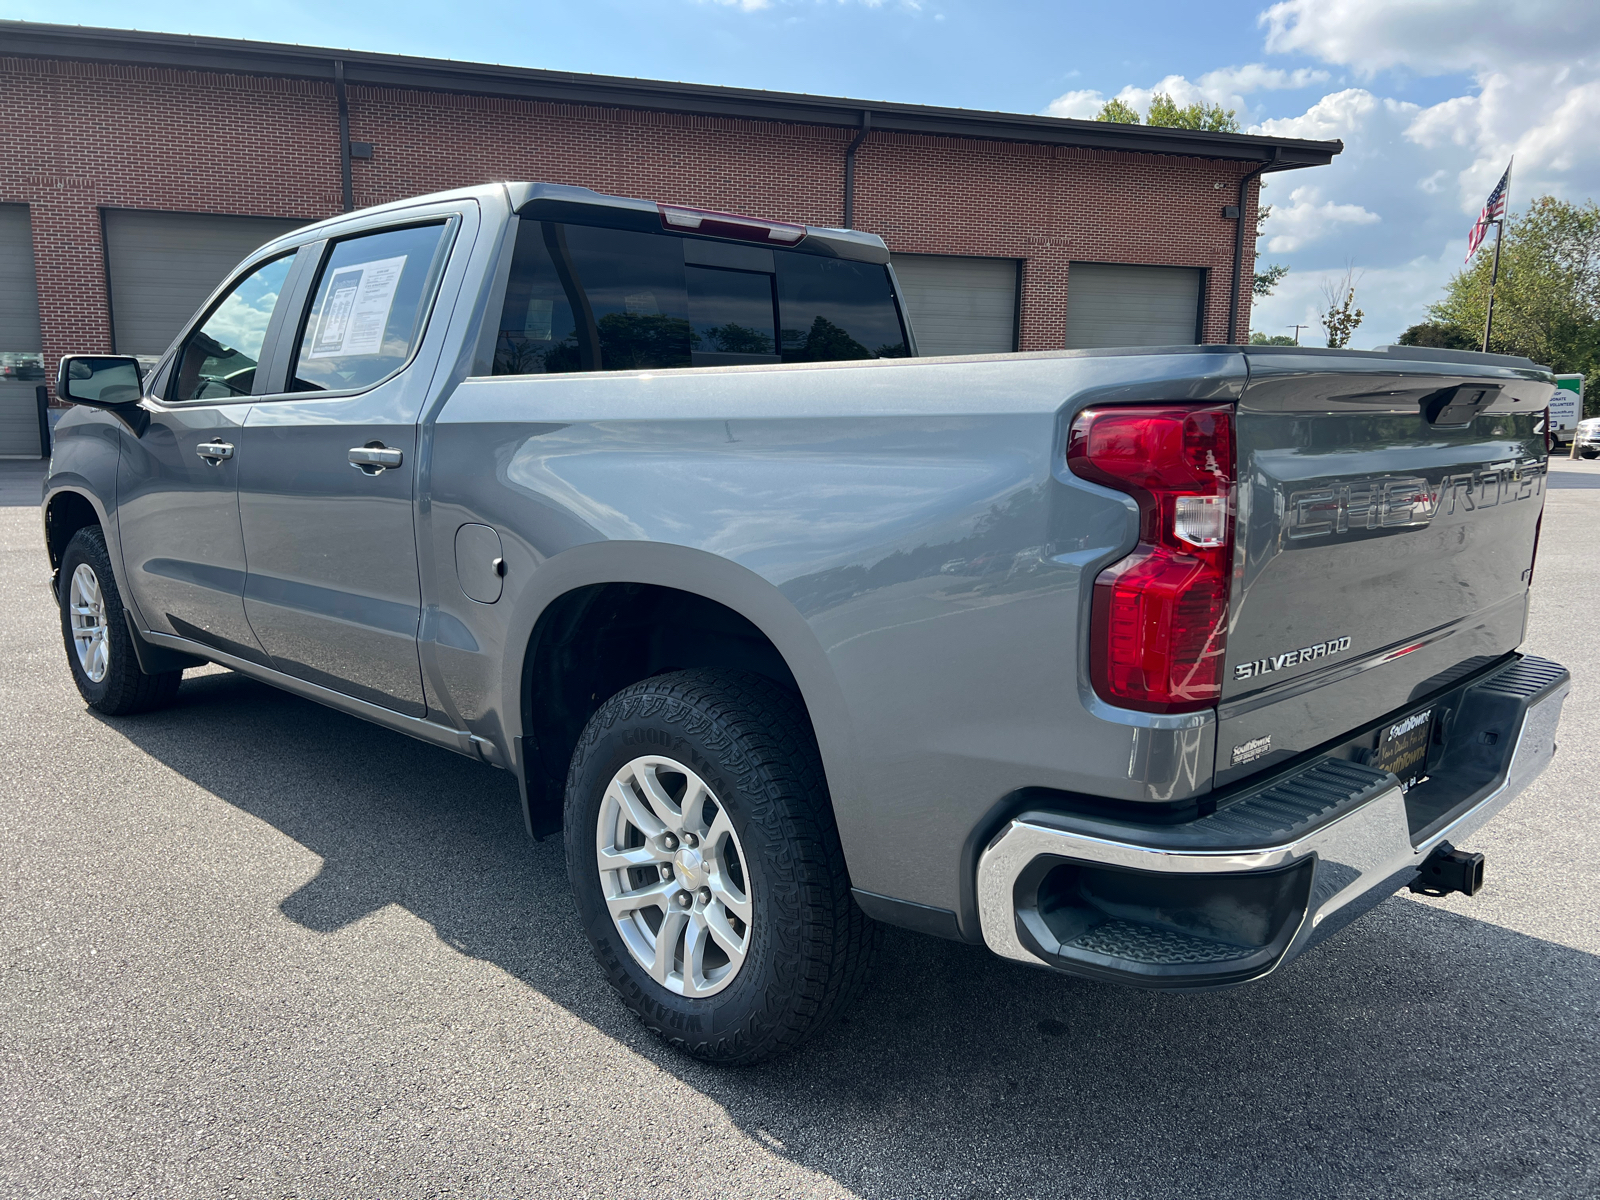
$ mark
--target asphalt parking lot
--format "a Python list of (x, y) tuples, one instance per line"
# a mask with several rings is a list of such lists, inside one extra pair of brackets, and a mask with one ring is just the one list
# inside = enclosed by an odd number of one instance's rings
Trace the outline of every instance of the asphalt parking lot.
[(734, 1073), (703, 1067), (657, 1045), (611, 996), (590, 957), (567, 892), (560, 844), (525, 840), (509, 776), (216, 669), (190, 675), (174, 710), (120, 721), (96, 717), (78, 700), (65, 665), (40, 537), (36, 463), (0, 465), (0, 889), (0, 1195), (37, 1197), (941, 1197), (1594, 1197), (1600, 1189), (1600, 845), (1592, 802), (1600, 745), (1600, 657), (1593, 634), (1600, 591), (1600, 464), (1554, 460), (1527, 649), (1567, 662), (1575, 676), (1551, 770), (1469, 846), (1488, 854), (1488, 888), (1475, 899), (1394, 899), (1268, 981), (1218, 995), (1152, 995), (1030, 971), (973, 948), (888, 930), (874, 984), (833, 1036), (773, 1066)]

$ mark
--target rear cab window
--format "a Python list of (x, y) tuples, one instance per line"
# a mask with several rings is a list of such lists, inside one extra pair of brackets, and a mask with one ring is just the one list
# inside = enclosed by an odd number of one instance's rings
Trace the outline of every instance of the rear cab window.
[(909, 356), (909, 349), (885, 266), (825, 257), (804, 252), (605, 227), (522, 219), (518, 228), (493, 361), (495, 375), (847, 360)]

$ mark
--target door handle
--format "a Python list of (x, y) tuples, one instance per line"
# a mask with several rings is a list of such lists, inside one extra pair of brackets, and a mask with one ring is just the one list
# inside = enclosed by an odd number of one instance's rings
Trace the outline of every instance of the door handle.
[(230, 442), (216, 441), (198, 443), (196, 447), (197, 454), (211, 466), (217, 466), (224, 460), (232, 458), (235, 448)]
[(403, 461), (403, 451), (398, 448), (387, 448), (380, 442), (372, 442), (362, 446), (349, 449), (348, 460), (350, 464), (368, 475), (376, 475), (385, 470), (399, 467)]

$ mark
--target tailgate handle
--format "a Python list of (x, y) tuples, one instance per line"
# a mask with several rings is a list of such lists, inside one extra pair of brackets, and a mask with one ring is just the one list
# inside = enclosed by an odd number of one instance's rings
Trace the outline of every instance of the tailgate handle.
[(1423, 413), (1430, 424), (1439, 427), (1463, 427), (1469, 424), (1498, 398), (1502, 385), (1472, 383), (1442, 389), (1424, 398), (1421, 402)]

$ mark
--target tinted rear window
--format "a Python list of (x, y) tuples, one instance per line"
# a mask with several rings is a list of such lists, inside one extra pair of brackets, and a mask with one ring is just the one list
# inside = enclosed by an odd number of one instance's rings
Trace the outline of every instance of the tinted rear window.
[(495, 375), (594, 370), (665, 369), (692, 366), (900, 357), (909, 353), (884, 266), (830, 259), (801, 253), (594, 227), (523, 220), (519, 227), (496, 347)]

